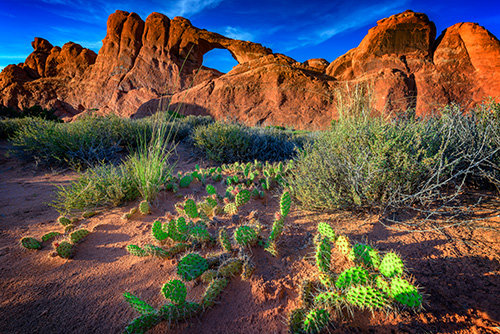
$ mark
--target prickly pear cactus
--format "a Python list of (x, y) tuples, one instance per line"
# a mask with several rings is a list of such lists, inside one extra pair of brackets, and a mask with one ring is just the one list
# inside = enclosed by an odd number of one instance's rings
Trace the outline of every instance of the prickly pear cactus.
[(72, 243), (75, 244), (79, 242), (86, 236), (91, 232), (85, 229), (80, 229), (70, 234), (70, 238)]
[(176, 229), (178, 233), (182, 235), (186, 233), (187, 233), (188, 229), (186, 219), (183, 217), (179, 217), (176, 222)]
[(352, 260), (358, 263), (364, 264), (366, 267), (377, 268), (379, 267), (381, 262), (380, 257), (377, 250), (373, 249), (373, 247), (364, 244), (358, 243), (351, 250), (349, 257)]
[(179, 262), (177, 268), (177, 274), (185, 281), (190, 281), (202, 275), (208, 268), (208, 261), (200, 255), (196, 253), (190, 253), (183, 256)]
[(312, 306), (314, 297), (313, 294), (315, 289), (314, 285), (312, 281), (305, 279), (307, 280), (302, 280), (299, 284), (298, 290), (299, 292), (299, 298), (300, 304), (302, 308), (308, 308)]
[(184, 188), (189, 187), (190, 183), (192, 182), (193, 178), (191, 175), (185, 175), (185, 176), (181, 178), (179, 182), (179, 186), (180, 188)]
[(146, 303), (139, 298), (132, 294), (126, 291), (123, 295), (126, 301), (140, 314), (147, 314), (155, 312), (155, 309), (150, 305)]
[(251, 227), (246, 225), (242, 225), (237, 228), (234, 232), (234, 239), (237, 244), (241, 246), (252, 246), (256, 244), (258, 240), (258, 235), (256, 231)]
[(206, 190), (209, 195), (216, 195), (217, 193), (217, 192), (214, 186), (209, 184), (209, 185), (206, 186)]
[(202, 304), (204, 308), (212, 307), (215, 303), (216, 298), (217, 298), (226, 286), (228, 285), (229, 281), (227, 278), (216, 278), (210, 283), (205, 292), (203, 296), (201, 304)]
[(332, 291), (326, 291), (315, 296), (314, 299), (314, 305), (331, 309), (333, 308), (337, 308), (341, 305), (342, 299), (338, 292)]
[(220, 265), (220, 266), (218, 270), (219, 275), (225, 277), (230, 277), (235, 275), (242, 269), (243, 261), (240, 259), (234, 258), (230, 258)]
[(71, 258), (73, 254), (73, 244), (66, 241), (62, 241), (61, 243), (56, 245), (56, 251), (58, 255), (62, 258), (67, 259)]
[(347, 269), (340, 274), (335, 283), (335, 286), (339, 289), (346, 289), (354, 285), (364, 285), (368, 283), (370, 276), (367, 270), (362, 267), (358, 266), (356, 267), (352, 267)]
[(384, 292), (389, 295), (391, 295), (391, 291), (390, 284), (385, 278), (381, 276), (377, 276), (375, 279), (375, 283), (376, 287)]
[(131, 244), (126, 247), (128, 253), (129, 253), (132, 255), (140, 257), (145, 257), (149, 255), (146, 251), (142, 249), (139, 246)]
[(277, 213), (277, 216), (279, 217), (275, 217), (275, 218), (270, 236), (269, 235), (269, 240), (276, 242), (281, 234), (283, 230), (284, 224), (284, 220), (283, 215), (282, 217), (280, 213)]
[(237, 214), (238, 210), (238, 209), (237, 205), (233, 202), (228, 202), (224, 207), (224, 212), (230, 215), (234, 215)]
[(227, 252), (231, 252), (232, 251), (232, 247), (231, 242), (229, 238), (228, 233), (226, 228), (221, 228), (219, 231), (218, 237), (219, 242), (224, 250)]
[(42, 242), (48, 241), (49, 240), (55, 237), (60, 235), (60, 233), (58, 232), (50, 232), (46, 233), (46, 234), (42, 236)]
[(64, 216), (60, 216), (57, 221), (58, 221), (59, 224), (63, 226), (67, 226), (67, 225), (71, 224), (71, 220), (68, 218)]
[(212, 238), (208, 231), (203, 225), (198, 224), (194, 226), (189, 230), (189, 238), (195, 242), (204, 243), (211, 242)]
[(350, 242), (348, 237), (343, 235), (339, 235), (336, 240), (335, 243), (337, 249), (341, 254), (346, 255), (346, 256), (350, 254), (351, 250), (351, 247)]
[(177, 225), (177, 221), (173, 219), (171, 219), (168, 224), (167, 227), (167, 233), (168, 237), (177, 242), (185, 241), (186, 239), (185, 235), (178, 232)]
[(422, 304), (422, 297), (417, 288), (406, 280), (402, 278), (398, 277), (394, 277), (391, 282), (391, 294), (394, 299), (404, 305), (413, 308), (420, 308)]
[(379, 269), (380, 273), (386, 277), (391, 278), (400, 275), (404, 272), (404, 264), (400, 257), (394, 252), (388, 252), (383, 258), (380, 264)]
[(328, 238), (322, 238), (316, 248), (315, 259), (316, 257), (316, 264), (320, 272), (326, 274), (330, 274), (331, 249), (331, 244)]
[(168, 251), (169, 255), (169, 257), (172, 257), (190, 248), (192, 246), (186, 243), (178, 243), (170, 248)]
[(163, 319), (170, 323), (174, 323), (192, 317), (196, 315), (202, 311), (202, 305), (195, 303), (187, 301), (181, 304), (166, 304), (160, 308), (159, 313)]
[(140, 202), (139, 207), (139, 212), (144, 215), (149, 214), (151, 211), (150, 205), (147, 201), (143, 200), (145, 201)]
[(217, 200), (211, 197), (207, 197), (205, 200), (205, 201), (208, 205), (214, 209), (218, 206), (218, 204)]
[(250, 200), (251, 196), (251, 194), (249, 190), (245, 189), (242, 189), (235, 197), (235, 203), (237, 207), (243, 206), (245, 204)]
[(151, 231), (152, 233), (153, 238), (160, 242), (168, 238), (169, 236), (168, 232), (166, 232), (163, 230), (163, 226), (161, 222), (158, 220), (153, 223)]
[(175, 304), (180, 304), (185, 302), (187, 295), (187, 290), (185, 285), (181, 280), (174, 279), (164, 284), (161, 290), (164, 297), (168, 300)]
[(161, 322), (162, 318), (156, 311), (155, 312), (142, 315), (130, 322), (130, 323), (125, 329), (125, 334), (137, 334), (144, 333), (154, 327)]
[(145, 252), (149, 255), (161, 258), (166, 258), (170, 257), (170, 256), (169, 252), (160, 247), (154, 245), (148, 244), (143, 247), (144, 252)]
[(318, 222), (318, 231), (320, 235), (325, 237), (329, 238), (331, 242), (335, 242), (336, 241), (336, 237), (335, 232), (332, 227), (328, 224), (324, 222), (320, 222), (319, 224)]
[(26, 248), (29, 249), (41, 249), (42, 247), (41, 243), (36, 239), (32, 237), (25, 237), (21, 239), (21, 245)]
[(292, 199), (291, 200), (291, 195), (289, 191), (285, 191), (282, 195), (280, 201), (280, 211), (283, 217), (285, 218), (288, 216), (291, 205)]
[(192, 199), (187, 199), (184, 205), (184, 209), (187, 215), (191, 218), (197, 218), (198, 216), (198, 210), (195, 201)]
[(240, 256), (240, 259), (243, 261), (242, 270), (241, 276), (242, 280), (248, 280), (252, 275), (256, 268), (255, 264), (249, 256), (245, 255), (244, 256)]
[(389, 307), (390, 303), (387, 295), (383, 292), (379, 290), (369, 286), (360, 286), (351, 287), (347, 292), (345, 298), (347, 302), (353, 305), (361, 308), (376, 309), (385, 308)]
[(289, 315), (288, 320), (289, 332), (292, 334), (298, 334), (303, 333), (303, 329), (304, 319), (306, 315), (306, 310), (305, 310), (301, 308), (297, 308), (297, 309), (292, 310)]
[(328, 325), (329, 319), (329, 315), (327, 311), (323, 309), (313, 309), (305, 316), (304, 323), (304, 330), (308, 333), (319, 333)]
[(220, 275), (219, 274), (217, 270), (210, 269), (206, 271), (200, 276), (200, 278), (201, 280), (206, 283), (210, 283), (216, 278)]
[(82, 218), (89, 218), (94, 216), (98, 214), (96, 211), (86, 211), (82, 213)]

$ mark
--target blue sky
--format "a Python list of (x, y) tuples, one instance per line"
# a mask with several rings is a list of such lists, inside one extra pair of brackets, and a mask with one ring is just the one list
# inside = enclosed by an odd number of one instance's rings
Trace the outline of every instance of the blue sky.
[[(144, 20), (152, 12), (160, 12), (171, 18), (181, 16), (188, 18), (197, 27), (220, 33), (228, 37), (256, 42), (271, 48), (275, 53), (284, 53), (301, 62), (313, 58), (324, 58), (331, 61), (358, 45), (369, 29), (376, 25), (377, 20), (409, 9), (427, 14), (436, 25), (438, 35), (446, 28), (458, 22), (476, 22), (485, 27), (500, 39), (500, 11), (492, 8), (492, 1), (462, 1), (396, 0), (374, 1), (366, 0), (350, 1), (280, 0), (231, 1), (223, 0), (146, 0), (142, 1), (120, 0), (0, 0), (0, 69), (9, 64), (22, 62), (32, 52), (31, 41), (36, 37), (46, 38), (54, 45), (61, 46), (70, 40), (98, 52), (106, 32), (106, 18), (117, 9), (138, 13)], [(225, 50), (211, 52), (206, 55), (204, 64), (226, 72), (236, 63)]]

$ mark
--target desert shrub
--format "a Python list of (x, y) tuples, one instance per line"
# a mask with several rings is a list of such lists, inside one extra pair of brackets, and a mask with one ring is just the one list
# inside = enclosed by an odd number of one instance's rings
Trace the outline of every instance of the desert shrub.
[(249, 155), (250, 139), (249, 131), (243, 126), (239, 124), (235, 124), (219, 122), (215, 122), (206, 126), (200, 126), (195, 129), (192, 135), (194, 146), (201, 150), (209, 159), (218, 162), (231, 162), (243, 160)]
[(500, 185), (499, 163), (500, 135), (499, 122), (492, 117), (492, 113), (475, 110), (465, 114), (456, 104), (441, 110), (441, 116), (420, 119), (413, 117), (390, 120), (379, 117), (354, 117), (341, 119), (333, 125), (331, 130), (324, 133), (311, 144), (307, 145), (302, 153), (296, 160), (297, 167), (289, 181), (297, 198), (305, 207), (322, 210), (343, 209), (351, 209), (361, 207), (382, 207), (389, 204), (400, 205), (432, 200), (444, 189), (458, 189), (465, 184), (482, 183)]
[(0, 139), (8, 139), (12, 137), (20, 128), (24, 126), (28, 123), (33, 121), (32, 118), (12, 118), (0, 119)]
[(45, 109), (38, 105), (34, 105), (34, 106), (24, 109), (21, 111), (16, 110), (12, 108), (4, 106), (0, 106), (0, 118), (22, 118), (31, 117), (40, 118), (48, 120), (61, 121), (55, 114), (55, 110), (51, 110)]
[(117, 166), (110, 164), (100, 164), (81, 172), (80, 172), (76, 180), (65, 186), (59, 186), (54, 200), (51, 205), (62, 214), (66, 214), (106, 206), (115, 206), (134, 199), (139, 196), (139, 192), (134, 181), (130, 176), (129, 173), (123, 165)]
[(56, 123), (39, 119), (31, 119), (22, 125), (15, 133), (11, 139), (15, 150), (21, 158), (29, 160), (33, 159), (50, 164), (62, 163), (66, 164), (91, 165), (101, 161), (115, 161), (120, 157), (120, 153), (128, 146), (136, 146), (137, 125), (129, 120), (119, 118), (115, 116), (107, 116), (105, 117), (86, 117), (71, 123)]
[(286, 132), (274, 127), (260, 128), (252, 128), (236, 123), (215, 122), (205, 126), (201, 125), (194, 130), (192, 136), (193, 145), (197, 148), (208, 158), (216, 162), (222, 163), (229, 163), (237, 161), (252, 161), (256, 159), (262, 161), (281, 161), (292, 158), (295, 153), (295, 148), (303, 146), (308, 140), (310, 134), (295, 134), (289, 131)]

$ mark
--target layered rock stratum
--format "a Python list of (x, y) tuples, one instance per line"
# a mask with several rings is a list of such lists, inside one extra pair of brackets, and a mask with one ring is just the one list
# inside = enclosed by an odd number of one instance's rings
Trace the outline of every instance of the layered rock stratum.
[[(34, 50), (23, 63), (6, 67), (0, 74), (0, 104), (19, 109), (27, 108), (36, 104), (55, 109), (60, 117), (72, 117), (83, 112), (96, 111), (101, 114), (113, 113), (126, 117), (137, 117), (150, 114), (169, 105), (171, 109), (178, 108), (185, 114), (209, 114), (219, 119), (231, 118), (253, 125), (262, 123), (294, 126), (298, 128), (314, 127), (323, 128), (337, 117), (338, 87), (360, 83), (366, 83), (373, 88), (375, 108), (380, 112), (396, 113), (413, 107), (419, 115), (432, 113), (444, 105), (454, 102), (468, 108), (490, 96), (498, 98), (500, 92), (500, 41), (477, 23), (459, 23), (445, 30), (436, 39), (436, 28), (426, 15), (408, 10), (377, 22), (357, 47), (331, 62), (324, 59), (311, 59), (301, 63), (285, 55), (275, 53), (260, 44), (232, 39), (195, 27), (185, 18), (177, 17), (170, 19), (163, 14), (153, 13), (144, 21), (135, 13), (117, 11), (108, 17), (107, 34), (97, 55), (92, 51), (72, 42), (66, 43), (61, 49), (42, 38), (36, 38), (32, 44)], [(203, 55), (215, 48), (228, 50), (238, 63), (229, 73), (224, 73), (203, 66)]]

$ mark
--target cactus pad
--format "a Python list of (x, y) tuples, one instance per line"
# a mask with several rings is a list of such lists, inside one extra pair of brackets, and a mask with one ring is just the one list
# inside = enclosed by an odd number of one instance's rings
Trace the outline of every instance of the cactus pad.
[(176, 228), (177, 232), (181, 234), (185, 234), (188, 230), (186, 219), (183, 217), (179, 217), (176, 222)]
[(71, 258), (73, 254), (73, 247), (74, 245), (66, 241), (62, 241), (61, 243), (56, 246), (56, 251), (58, 255), (62, 258), (67, 259)]
[(21, 239), (21, 245), (26, 248), (29, 249), (41, 249), (42, 247), (41, 243), (36, 239), (32, 237), (26, 237)]
[(137, 334), (144, 333), (154, 327), (162, 321), (162, 317), (155, 312), (154, 313), (150, 313), (142, 315), (132, 321), (125, 329), (125, 334)]
[(59, 224), (63, 226), (67, 226), (67, 225), (71, 224), (71, 220), (68, 218), (64, 216), (60, 216), (57, 221), (58, 221)]
[(248, 280), (256, 269), (256, 265), (255, 264), (250, 257), (246, 256), (242, 257), (241, 258), (243, 262), (243, 263), (241, 276), (242, 280)]
[(140, 202), (139, 207), (139, 212), (144, 215), (149, 214), (151, 211), (150, 205), (147, 201), (143, 200), (145, 201)]
[(373, 249), (371, 246), (359, 243), (358, 242), (351, 250), (349, 257), (352, 260), (363, 264), (368, 267), (378, 268), (380, 264), (380, 257), (377, 250)]
[(346, 294), (346, 301), (351, 304), (358, 307), (363, 308), (375, 309), (380, 308), (385, 308), (389, 307), (389, 300), (387, 295), (381, 291), (369, 286), (360, 286), (351, 287)]
[(337, 307), (339, 304), (341, 300), (339, 293), (332, 291), (326, 291), (315, 296), (314, 300), (314, 304), (317, 306), (323, 306), (329, 308)]
[(169, 234), (163, 230), (163, 228), (162, 223), (158, 220), (153, 223), (151, 231), (152, 233), (153, 238), (157, 240), (158, 241), (162, 241), (168, 238), (169, 236)]
[(148, 256), (148, 253), (144, 250), (140, 248), (140, 247), (136, 245), (131, 244), (126, 247), (127, 251), (128, 252), (132, 255), (140, 257), (144, 257)]
[(417, 288), (404, 279), (399, 277), (394, 277), (391, 282), (391, 294), (394, 299), (404, 305), (413, 308), (420, 308), (422, 304), (422, 297)]
[(256, 231), (251, 227), (246, 225), (242, 225), (237, 228), (234, 232), (234, 238), (235, 242), (241, 246), (250, 246), (255, 245), (258, 239), (258, 235)]
[(323, 309), (313, 309), (305, 316), (304, 323), (304, 330), (308, 333), (319, 333), (328, 325), (329, 319), (329, 315), (327, 311)]
[(216, 196), (217, 192), (214, 186), (209, 184), (209, 185), (206, 186), (206, 191), (209, 195), (213, 195), (215, 194)]
[(367, 270), (362, 267), (358, 266), (356, 267), (352, 267), (347, 269), (340, 274), (336, 282), (335, 281), (335, 286), (340, 289), (346, 289), (351, 286), (356, 285), (362, 285), (367, 284), (370, 276)]
[(219, 274), (217, 270), (210, 269), (206, 271), (200, 276), (200, 278), (201, 280), (206, 283), (211, 283), (214, 279), (218, 277)]
[(177, 274), (185, 281), (190, 281), (202, 275), (208, 268), (208, 261), (197, 253), (191, 253), (184, 255), (181, 259), (178, 264), (177, 270)]
[(85, 229), (80, 229), (70, 234), (70, 236), (71, 242), (75, 244), (79, 242), (86, 236), (91, 232)]
[(82, 213), (82, 218), (89, 218), (94, 216), (98, 214), (98, 212), (94, 211), (86, 211)]
[(185, 285), (182, 281), (174, 279), (164, 284), (161, 290), (163, 295), (166, 299), (171, 301), (175, 304), (180, 304), (185, 302), (187, 295), (187, 290)]
[(242, 189), (235, 197), (235, 203), (237, 207), (243, 206), (245, 204), (250, 200), (251, 196), (251, 194), (249, 190), (245, 189)]
[(226, 228), (221, 228), (219, 231), (218, 238), (219, 242), (224, 250), (227, 252), (231, 252), (232, 251), (232, 247), (231, 242), (228, 235), (227, 230)]
[(313, 303), (313, 293), (315, 289), (313, 282), (309, 280), (304, 280), (299, 283), (298, 291), (299, 289), (299, 298), (301, 306), (301, 307), (305, 308), (309, 308)]
[(149, 255), (161, 258), (168, 258), (170, 255), (168, 251), (166, 251), (162, 248), (154, 245), (148, 244), (143, 247), (144, 252), (145, 252)]
[(335, 242), (336, 239), (335, 232), (332, 227), (328, 224), (324, 222), (320, 222), (319, 224), (318, 222), (318, 231), (320, 235), (325, 237), (329, 238), (331, 242)]
[(289, 191), (285, 191), (282, 195), (280, 201), (280, 211), (283, 217), (285, 218), (288, 216), (291, 205), (291, 195)]
[(225, 262), (221, 264), (218, 270), (219, 274), (224, 277), (229, 277), (233, 276), (238, 273), (241, 269), (243, 264), (243, 261), (239, 259), (233, 258), (226, 260)]
[(386, 294), (391, 295), (391, 291), (389, 282), (381, 276), (377, 276), (375, 280), (376, 287), (385, 292)]
[(181, 178), (179, 182), (179, 186), (180, 188), (184, 188), (189, 187), (190, 183), (192, 182), (193, 178), (191, 175), (185, 175), (185, 176)]
[(238, 209), (237, 205), (233, 202), (229, 202), (231, 203), (227, 203), (224, 207), (224, 212), (230, 215), (234, 215), (237, 214), (238, 210)]
[(288, 320), (289, 332), (292, 334), (296, 334), (303, 333), (302, 329), (306, 312), (304, 309), (299, 308), (291, 311), (289, 315)]
[(191, 218), (197, 218), (198, 216), (198, 210), (195, 201), (192, 199), (188, 199), (185, 201), (184, 208), (186, 215), (187, 215)]
[(196, 242), (203, 243), (204, 243), (208, 242), (212, 240), (212, 238), (207, 229), (203, 225), (199, 224), (198, 224), (194, 226), (189, 230), (189, 235), (190, 239)]
[(283, 218), (279, 219), (276, 219), (274, 220), (272, 229), (269, 239), (274, 242), (277, 241), (283, 230), (283, 226), (284, 220)]
[(343, 235), (339, 235), (336, 240), (335, 243), (337, 250), (342, 254), (347, 256), (350, 252), (351, 251), (351, 247), (350, 242), (348, 237)]
[(58, 232), (49, 232), (42, 236), (42, 242), (48, 241), (49, 240), (55, 237), (60, 235), (60, 233)]
[(330, 273), (331, 249), (331, 244), (328, 238), (322, 238), (322, 239), (317, 246), (315, 255), (317, 268), (321, 273), (328, 274)]
[(404, 270), (404, 265), (402, 260), (395, 252), (390, 252), (385, 255), (380, 264), (379, 269), (380, 273), (386, 277), (391, 278), (402, 274)]
[(177, 305), (173, 304), (167, 304), (161, 307), (159, 313), (163, 319), (171, 323), (174, 322), (178, 322), (194, 316), (199, 313), (202, 309), (201, 305), (197, 303), (189, 302), (185, 302)]
[(203, 296), (201, 304), (202, 304), (204, 308), (212, 307), (215, 303), (216, 298), (217, 298), (226, 286), (228, 285), (229, 281), (227, 278), (217, 278), (212, 281), (207, 288)]
[(143, 314), (147, 314), (155, 312), (155, 309), (151, 306), (143, 301), (139, 298), (132, 294), (126, 291), (123, 295), (125, 299), (138, 313)]

